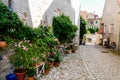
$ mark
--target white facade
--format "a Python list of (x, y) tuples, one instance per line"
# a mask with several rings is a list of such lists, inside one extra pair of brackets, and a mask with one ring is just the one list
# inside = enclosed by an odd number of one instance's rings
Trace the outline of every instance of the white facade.
[[(74, 24), (79, 26), (79, 18), (80, 14), (79, 16), (80, 10), (80, 0), (75, 0), (77, 1), (71, 0), (46, 0), (48, 1), (42, 0), (12, 0), (13, 10), (14, 11), (19, 15), (22, 20), (24, 13), (27, 15), (27, 23), (34, 27), (40, 26), (39, 25), (41, 22), (41, 20), (48, 19), (48, 25), (52, 25), (51, 24), (50, 22), (52, 21), (49, 21), (51, 17), (56, 16), (60, 15), (59, 14), (59, 13), (63, 13), (68, 16), (69, 16), (73, 23)], [(8, 1), (10, 0), (2, 0), (8, 7)], [(61, 11), (57, 13), (57, 12), (54, 11), (59, 9)], [(30, 21), (28, 21), (28, 19), (30, 20), (31, 18), (31, 22)], [(31, 23), (32, 23), (33, 24), (29, 24)]]
[(88, 28), (100, 28), (100, 26), (101, 18), (97, 17), (99, 16), (92, 13), (89, 13), (87, 16), (88, 26), (87, 24)]
[[(102, 23), (104, 23), (104, 36), (103, 34), (104, 37), (103, 38), (108, 41), (109, 44), (111, 44), (111, 42), (115, 42), (116, 44), (116, 50), (120, 50), (120, 5), (118, 1), (120, 0), (105, 0), (105, 4), (102, 17)], [(114, 6), (111, 6), (112, 5)]]

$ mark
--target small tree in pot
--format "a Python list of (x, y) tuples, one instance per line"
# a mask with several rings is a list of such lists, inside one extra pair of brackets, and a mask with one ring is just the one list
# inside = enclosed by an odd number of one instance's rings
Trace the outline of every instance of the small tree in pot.
[(35, 69), (34, 68), (31, 68), (27, 69), (28, 80), (34, 80)]
[(55, 51), (54, 59), (54, 63), (55, 67), (58, 67), (59, 66), (61, 61), (62, 61), (62, 57), (59, 51)]
[(50, 67), (48, 62), (45, 62), (45, 74), (49, 74), (50, 71)]

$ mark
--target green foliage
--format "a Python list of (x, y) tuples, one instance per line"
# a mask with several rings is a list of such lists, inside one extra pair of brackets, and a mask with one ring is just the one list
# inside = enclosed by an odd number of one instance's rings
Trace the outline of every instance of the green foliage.
[(45, 62), (45, 69), (48, 70), (50, 69), (49, 63), (47, 62)]
[(54, 58), (50, 57), (48, 61), (50, 62), (54, 62)]
[(10, 57), (10, 61), (14, 66), (18, 67), (22, 65), (23, 65), (23, 67), (27, 69), (32, 68), (34, 63), (39, 63), (44, 57), (45, 61), (46, 61), (49, 55), (49, 51), (54, 48), (56, 44), (51, 47), (50, 44), (53, 44), (57, 42), (53, 39), (55, 38), (51, 32), (48, 27), (45, 27), (41, 26), (32, 30), (34, 31), (33, 33), (34, 37), (33, 35), (33, 41), (23, 39), (25, 40), (21, 41), (19, 40), (17, 44), (15, 45), (16, 47), (15, 49), (16, 53), (12, 56)]
[(86, 32), (86, 27), (87, 23), (83, 17), (81, 15), (80, 17), (80, 44), (82, 44), (82, 40), (85, 33), (86, 35), (87, 30)]
[(100, 29), (96, 28), (88, 28), (88, 32), (89, 30), (91, 34), (95, 34), (95, 32), (96, 32)]
[(55, 51), (54, 60), (55, 62), (59, 62), (62, 61), (62, 57), (60, 52), (59, 51)]
[(35, 67), (32, 65), (35, 63), (36, 63), (40, 62), (42, 58), (41, 56), (42, 52), (41, 54), (39, 47), (40, 48), (37, 44), (33, 43), (35, 44), (30, 43), (30, 40), (23, 40), (25, 41), (21, 41), (17, 43), (15, 43), (15, 51), (16, 53), (12, 56), (10, 57), (10, 61), (14, 66), (19, 67), (22, 65), (23, 65), (23, 67), (27, 69)]
[(35, 73), (36, 72), (34, 68), (30, 68), (32, 69), (27, 69), (27, 73), (28, 77), (33, 77)]
[(71, 42), (74, 37), (75, 37), (75, 33), (77, 29), (77, 26), (73, 25), (69, 17), (64, 15), (63, 13), (62, 15), (55, 17), (53, 17), (53, 29), (55, 37), (57, 37), (61, 43), (63, 43), (67, 42), (67, 43)]
[(0, 0), (0, 36), (1, 34), (0, 38), (3, 40), (6, 40), (4, 39), (7, 35), (8, 38), (8, 36), (13, 39), (23, 40), (22, 39), (24, 38), (32, 40), (32, 37), (31, 37), (33, 34), (32, 28), (31, 28), (28, 26), (23, 24), (21, 20), (19, 18), (16, 13), (12, 12), (10, 12), (6, 6), (5, 7), (5, 3), (4, 5)]

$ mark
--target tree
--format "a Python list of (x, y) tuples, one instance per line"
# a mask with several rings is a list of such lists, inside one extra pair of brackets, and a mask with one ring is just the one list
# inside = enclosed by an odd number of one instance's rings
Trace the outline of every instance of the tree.
[(95, 34), (95, 32), (96, 32), (100, 29), (96, 28), (88, 28), (88, 32), (89, 30), (91, 34)]
[(86, 32), (86, 27), (87, 23), (83, 17), (81, 15), (80, 17), (80, 44), (82, 44), (82, 40), (85, 33), (86, 35), (87, 30)]
[(52, 27), (53, 25), (53, 30), (55, 37), (59, 39), (60, 43), (64, 43), (62, 44), (67, 43), (73, 42), (72, 41), (75, 36), (76, 36), (75, 32), (76, 34), (77, 26), (73, 25), (72, 22), (69, 17), (64, 15), (63, 13), (62, 15), (55, 17), (54, 15), (53, 19), (53, 23)]

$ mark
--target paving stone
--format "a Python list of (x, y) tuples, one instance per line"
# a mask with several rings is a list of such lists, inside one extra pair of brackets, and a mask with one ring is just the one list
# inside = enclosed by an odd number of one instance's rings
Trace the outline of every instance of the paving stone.
[(93, 75), (92, 76), (96, 79), (94, 80), (120, 80), (120, 57), (113, 55), (109, 53), (102, 53), (102, 51), (108, 51), (103, 48), (95, 45), (86, 45), (84, 46), (80, 46), (80, 47), (79, 51), (82, 56), (81, 56), (84, 63), (87, 64), (88, 70), (89, 68), (89, 73)]
[(80, 51), (79, 53), (77, 50), (75, 54), (70, 54), (64, 57), (63, 61), (60, 66), (61, 67), (55, 68), (55, 67), (51, 70), (50, 74), (42, 76), (41, 78), (40, 76), (40, 80), (93, 80), (89, 78), (91, 78), (84, 65), (80, 55)]

